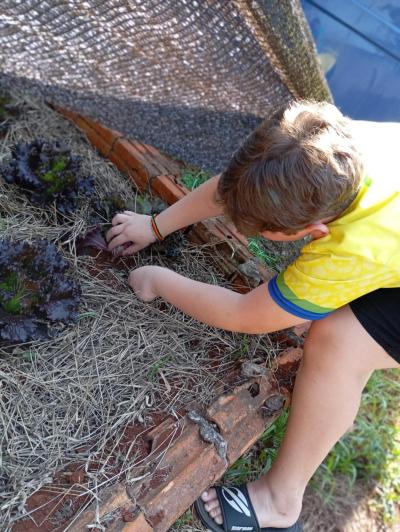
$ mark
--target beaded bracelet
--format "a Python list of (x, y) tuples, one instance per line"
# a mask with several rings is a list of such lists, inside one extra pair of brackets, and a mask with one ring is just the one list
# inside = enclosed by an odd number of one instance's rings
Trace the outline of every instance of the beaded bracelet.
[(156, 220), (156, 216), (154, 213), (151, 217), (151, 225), (153, 232), (155, 236), (158, 241), (163, 241), (164, 239), (164, 238), (159, 230), (155, 218)]

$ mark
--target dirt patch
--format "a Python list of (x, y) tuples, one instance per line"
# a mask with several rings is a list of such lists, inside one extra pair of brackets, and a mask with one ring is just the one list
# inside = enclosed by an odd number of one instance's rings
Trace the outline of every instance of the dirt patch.
[(29, 516), (22, 519), (15, 523), (12, 528), (13, 532), (58, 532), (64, 530), (66, 525), (75, 514), (89, 501), (90, 497), (84, 494), (85, 490), (61, 485), (53, 485), (39, 491), (29, 498), (25, 510)]
[(391, 526), (383, 524), (379, 515), (373, 509), (374, 494), (376, 487), (372, 484), (359, 481), (349, 490), (348, 479), (337, 477), (335, 496), (329, 502), (323, 501), (317, 491), (310, 486), (306, 491), (303, 507), (302, 518), (305, 532), (313, 532), (317, 531), (328, 532), (397, 532), (399, 526), (395, 525)]

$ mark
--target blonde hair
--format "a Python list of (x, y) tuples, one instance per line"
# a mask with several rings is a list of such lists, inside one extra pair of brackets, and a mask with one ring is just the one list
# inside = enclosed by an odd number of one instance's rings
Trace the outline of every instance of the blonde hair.
[(290, 234), (304, 228), (310, 223), (337, 216), (347, 208), (353, 200), (359, 187), (363, 170), (361, 158), (354, 143), (349, 126), (350, 121), (333, 104), (301, 101), (280, 109), (262, 123), (246, 140), (233, 156), (227, 168), (221, 175), (218, 188), (218, 200), (223, 206), (225, 212), (244, 235), (252, 235), (264, 230), (284, 232)]

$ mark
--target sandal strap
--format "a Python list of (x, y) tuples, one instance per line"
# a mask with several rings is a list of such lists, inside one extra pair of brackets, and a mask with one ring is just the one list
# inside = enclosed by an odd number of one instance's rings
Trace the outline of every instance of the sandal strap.
[(251, 502), (246, 485), (233, 487), (219, 486), (215, 487), (220, 504), (223, 520), (223, 525), (225, 532), (260, 532), (260, 527)]

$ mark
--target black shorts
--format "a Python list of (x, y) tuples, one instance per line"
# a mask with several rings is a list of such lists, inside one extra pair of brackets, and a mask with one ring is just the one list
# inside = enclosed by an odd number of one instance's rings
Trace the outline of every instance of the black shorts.
[(380, 289), (365, 295), (358, 299), (351, 302), (350, 306), (354, 314), (364, 328), (381, 347), (398, 362), (400, 363), (400, 288), (387, 288)]

